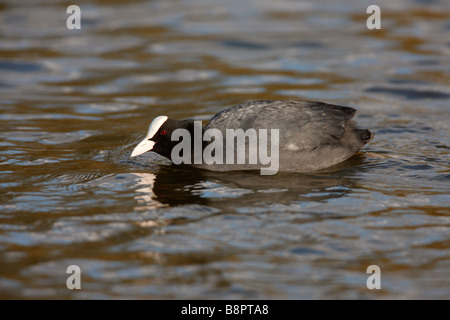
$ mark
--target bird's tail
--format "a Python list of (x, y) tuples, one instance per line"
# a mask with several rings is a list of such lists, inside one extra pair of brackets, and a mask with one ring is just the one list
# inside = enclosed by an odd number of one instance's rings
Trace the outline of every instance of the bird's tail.
[(358, 132), (360, 138), (364, 143), (365, 144), (372, 140), (374, 136), (374, 134), (367, 129), (359, 129)]

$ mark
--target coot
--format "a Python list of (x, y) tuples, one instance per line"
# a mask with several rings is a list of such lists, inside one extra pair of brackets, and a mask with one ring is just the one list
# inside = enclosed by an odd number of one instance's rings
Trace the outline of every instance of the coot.
[(317, 101), (297, 100), (280, 100), (276, 101), (260, 100), (233, 106), (218, 113), (203, 127), (200, 121), (170, 119), (166, 116), (159, 116), (151, 122), (146, 137), (132, 152), (131, 158), (151, 150), (167, 158), (176, 164), (181, 163), (195, 167), (215, 171), (246, 170), (260, 169), (262, 174), (273, 174), (278, 171), (299, 172), (312, 172), (336, 165), (351, 157), (373, 138), (373, 134), (367, 129), (359, 129), (352, 119), (356, 110), (350, 107), (329, 104)]

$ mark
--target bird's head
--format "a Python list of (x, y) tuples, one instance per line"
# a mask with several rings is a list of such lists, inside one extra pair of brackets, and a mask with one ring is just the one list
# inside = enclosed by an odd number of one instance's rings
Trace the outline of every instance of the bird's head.
[(146, 136), (135, 148), (131, 154), (131, 158), (137, 156), (149, 151), (153, 151), (171, 160), (171, 152), (173, 148), (179, 141), (172, 141), (171, 138), (172, 134), (176, 129), (183, 128), (191, 131), (193, 127), (193, 122), (189, 120), (174, 120), (170, 119), (166, 116), (157, 116), (150, 124)]

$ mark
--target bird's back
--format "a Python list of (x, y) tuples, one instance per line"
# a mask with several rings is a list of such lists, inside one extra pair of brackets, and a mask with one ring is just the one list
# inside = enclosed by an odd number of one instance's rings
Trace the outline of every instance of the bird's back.
[(225, 137), (226, 129), (241, 129), (245, 130), (252, 129), (279, 129), (279, 137), (280, 171), (298, 171), (302, 172), (313, 171), (328, 167), (343, 161), (350, 157), (372, 138), (372, 134), (367, 130), (358, 129), (352, 120), (356, 110), (349, 107), (328, 104), (322, 102), (302, 100), (271, 101), (267, 100), (260, 100), (234, 106), (224, 110), (213, 117), (205, 127), (205, 130), (212, 128), (220, 130)]

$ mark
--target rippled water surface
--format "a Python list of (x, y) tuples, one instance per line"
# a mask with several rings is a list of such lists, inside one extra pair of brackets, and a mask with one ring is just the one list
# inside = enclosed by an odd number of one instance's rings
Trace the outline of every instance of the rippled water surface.
[[(0, 298), (103, 298), (188, 299), (411, 298), (450, 299), (450, 57), (450, 5), (447, 0), (405, 1), (233, 1), (76, 1), (81, 9), (81, 30), (67, 30), (67, 1), (9, 1), (0, 4)], [(358, 124), (376, 133), (375, 139), (353, 158), (328, 172), (266, 176), (250, 172), (215, 173), (172, 166), (166, 160), (152, 153), (131, 160), (130, 152), (143, 135), (150, 121), (158, 115), (206, 120), (225, 107), (255, 99), (283, 99), (307, 98), (356, 107)], [(382, 30), (366, 29), (366, 9), (371, 3), (381, 6)], [(66, 289), (67, 267), (74, 264), (81, 267), (82, 289), (76, 292)], [(381, 270), (381, 290), (370, 290), (366, 286), (368, 265), (378, 265)]]

